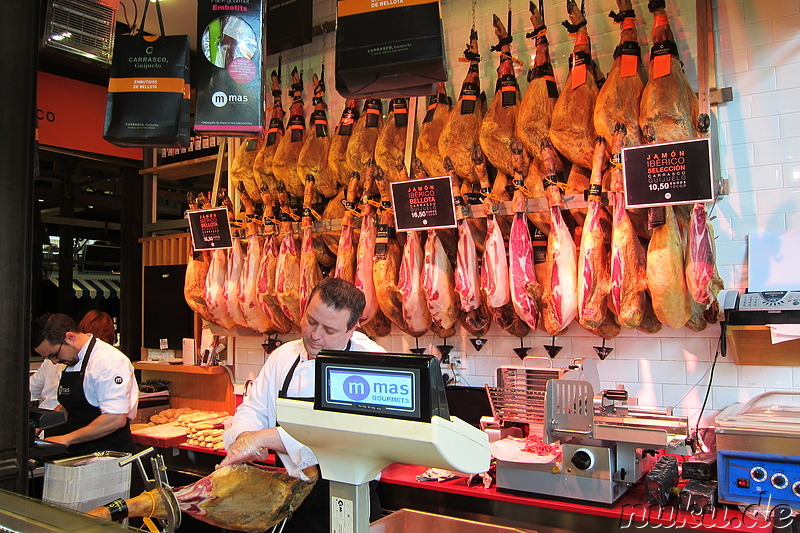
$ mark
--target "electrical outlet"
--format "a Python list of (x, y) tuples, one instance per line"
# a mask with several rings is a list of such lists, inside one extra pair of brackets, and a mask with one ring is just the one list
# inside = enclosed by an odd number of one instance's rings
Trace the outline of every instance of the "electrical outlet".
[(467, 372), (467, 364), (465, 354), (457, 352), (450, 352), (450, 365), (453, 370), (457, 370), (460, 372)]

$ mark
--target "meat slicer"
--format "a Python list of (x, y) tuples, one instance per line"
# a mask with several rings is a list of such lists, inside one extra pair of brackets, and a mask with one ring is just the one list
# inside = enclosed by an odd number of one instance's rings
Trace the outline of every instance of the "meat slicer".
[[(499, 491), (532, 493), (545, 498), (571, 500), (611, 506), (648, 471), (643, 451), (664, 449), (671, 454), (692, 455), (688, 441), (688, 419), (653, 410), (640, 409), (627, 404), (627, 392), (623, 390), (606, 390), (596, 397), (592, 383), (582, 378), (583, 365), (592, 361), (577, 361), (568, 368), (501, 366), (497, 372), (497, 387), (487, 389), (495, 421), (503, 426), (510, 423), (527, 424), (529, 428), (528, 440), (510, 439), (517, 444), (499, 441), (492, 443), (492, 450), (497, 460), (497, 487)], [(527, 452), (525, 445), (538, 437), (546, 444), (560, 444), (560, 454), (557, 449), (543, 455)]]

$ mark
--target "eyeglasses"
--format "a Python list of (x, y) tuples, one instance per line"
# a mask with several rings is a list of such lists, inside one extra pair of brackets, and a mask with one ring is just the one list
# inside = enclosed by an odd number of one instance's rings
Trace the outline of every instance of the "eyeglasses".
[(59, 356), (64, 343), (64, 341), (63, 340), (57, 351), (47, 356), (45, 356), (45, 359), (50, 360), (57, 359)]

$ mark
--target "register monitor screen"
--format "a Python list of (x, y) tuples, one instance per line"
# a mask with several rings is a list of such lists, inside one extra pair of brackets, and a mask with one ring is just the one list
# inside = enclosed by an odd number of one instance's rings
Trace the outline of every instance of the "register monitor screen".
[(366, 352), (328, 351), (321, 351), (316, 360), (315, 393), (315, 409), (429, 422), (432, 416), (436, 415), (449, 420), (449, 411), (444, 390), (444, 385), (438, 359), (429, 355), (393, 354)]

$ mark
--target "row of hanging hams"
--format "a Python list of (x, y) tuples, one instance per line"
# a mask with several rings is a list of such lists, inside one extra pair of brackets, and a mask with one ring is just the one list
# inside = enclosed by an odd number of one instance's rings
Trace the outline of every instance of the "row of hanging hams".
[[(410, 112), (407, 99), (390, 99), (385, 119), (381, 99), (347, 100), (338, 127), (329, 132), (326, 113), (324, 75), (313, 77), (313, 113), (305, 123), (301, 73), (292, 70), (290, 118), (285, 122), (279, 73), (273, 72), (269, 128), (263, 138), (246, 140), (238, 149), (229, 178), (245, 205), (248, 223), (229, 251), (202, 252), (190, 259), (186, 285), (187, 303), (203, 318), (224, 327), (283, 333), (298, 325), (310, 290), (325, 274), (351, 280), (366, 294), (367, 304), (360, 324), (372, 335), (385, 336), (394, 328), (416, 338), (430, 331), (446, 339), (459, 323), (474, 336), (484, 336), (493, 324), (520, 338), (538, 329), (557, 336), (575, 321), (592, 333), (609, 340), (625, 328), (655, 333), (663, 326), (701, 330), (717, 315), (712, 308), (722, 285), (714, 264), (713, 234), (704, 205), (627, 210), (620, 162), (622, 147), (697, 138), (698, 105), (678, 58), (663, 0), (648, 3), (654, 20), (648, 82), (641, 66), (635, 16), (630, 0), (617, 0), (618, 13), (610, 14), (620, 26), (620, 42), (605, 82), (591, 56), (591, 42), (583, 8), (568, 0), (566, 28), (574, 40), (569, 73), (560, 92), (551, 66), (543, 3), (529, 5), (535, 55), (522, 96), (515, 75), (510, 22), (492, 17), (499, 60), (494, 98), (488, 106), (480, 86), (478, 33), (472, 28), (463, 58), (469, 65), (455, 105), (438, 83), (419, 128), (412, 169), (405, 164)], [(388, 182), (450, 174), (457, 208), (457, 229), (396, 232)], [(341, 230), (313, 233), (314, 218), (341, 220)], [(587, 191), (586, 208), (566, 208), (564, 197)], [(543, 199), (548, 210), (534, 213), (526, 211), (529, 198)], [(481, 203), (485, 217), (472, 217), (474, 204)], [(499, 208), (506, 201), (511, 215)], [(293, 232), (300, 219), (300, 238)]]

